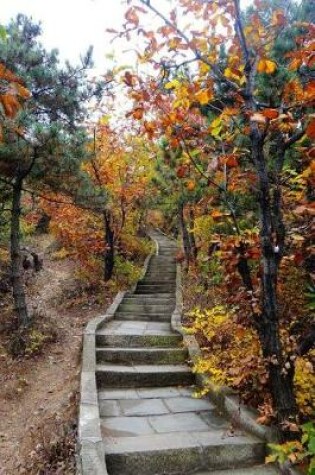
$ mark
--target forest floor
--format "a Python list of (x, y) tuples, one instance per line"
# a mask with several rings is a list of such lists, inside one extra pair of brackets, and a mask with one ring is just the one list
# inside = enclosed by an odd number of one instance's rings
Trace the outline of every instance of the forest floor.
[(8, 350), (12, 337), (10, 327), (12, 320), (12, 312), (2, 312), (0, 332), (0, 464), (0, 475), (34, 474), (68, 474), (75, 473), (75, 452), (76, 426), (82, 342), (82, 335), (87, 322), (92, 318), (104, 312), (113, 297), (109, 293), (98, 300), (95, 295), (86, 293), (78, 288), (74, 275), (75, 263), (67, 258), (56, 260), (54, 256), (52, 239), (48, 236), (41, 236), (31, 243), (34, 251), (42, 253), (44, 260), (43, 269), (38, 273), (27, 276), (28, 284), (27, 288), (29, 307), (33, 309), (34, 319), (34, 329), (28, 355), (13, 358)]

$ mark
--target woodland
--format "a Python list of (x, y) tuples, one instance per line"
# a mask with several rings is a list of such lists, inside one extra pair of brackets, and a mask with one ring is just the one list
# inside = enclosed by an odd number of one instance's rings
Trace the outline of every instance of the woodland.
[[(130, 287), (139, 277), (144, 259), (154, 249), (145, 231), (154, 226), (178, 240), (177, 261), (182, 265), (186, 332), (196, 335), (203, 352), (193, 371), (204, 373), (216, 384), (229, 386), (238, 391), (243, 402), (257, 410), (257, 422), (278, 427), (279, 443), (271, 446), (267, 462), (288, 460), (310, 475), (315, 472), (315, 404), (314, 351), (315, 267), (314, 243), (315, 127), (315, 9), (313, 0), (256, 0), (242, 12), (239, 0), (176, 0), (174, 9), (165, 15), (154, 0), (127, 0), (121, 31), (109, 30), (113, 41), (140, 39), (135, 67), (116, 65), (97, 78), (91, 77), (92, 49), (87, 52), (78, 66), (60, 63), (57, 50), (47, 51), (40, 42), (41, 27), (22, 14), (0, 29), (0, 357), (6, 369), (0, 377), (3, 389), (14, 380), (10, 404), (19, 404), (31, 390), (27, 375), (48, 359), (64, 338), (60, 320), (49, 318), (50, 309), (36, 312), (34, 286), (49, 287), (49, 279), (41, 278), (47, 267), (66, 266), (72, 280), (72, 289), (64, 289), (58, 309), (70, 309), (62, 324), (81, 330), (89, 317), (104, 309), (118, 290)], [(62, 412), (54, 438), (34, 443), (42, 449), (33, 452), (31, 465), (13, 473), (46, 473), (47, 467), (67, 467), (58, 473), (74, 473), (75, 428), (65, 430), (75, 419), (76, 397), (69, 402), (75, 413)], [(117, 97), (125, 97), (126, 110), (120, 111), (116, 106)], [(74, 313), (86, 314), (86, 320), (74, 325)], [(77, 395), (78, 381), (73, 381), (70, 389)], [(4, 402), (10, 393), (3, 391)]]

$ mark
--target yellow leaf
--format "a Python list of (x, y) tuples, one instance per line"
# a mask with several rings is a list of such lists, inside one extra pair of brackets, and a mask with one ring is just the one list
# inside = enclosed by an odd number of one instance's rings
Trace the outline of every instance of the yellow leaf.
[(207, 64), (203, 62), (201, 62), (200, 65), (200, 72), (203, 76), (203, 74), (207, 74), (210, 70), (210, 66)]
[(228, 78), (233, 78), (234, 75), (231, 69), (230, 68), (226, 68), (224, 72), (224, 76)]
[(164, 87), (168, 90), (169, 89), (175, 88), (175, 89), (179, 87), (180, 86), (180, 82), (176, 79), (175, 79), (171, 81), (167, 83), (166, 83)]
[(195, 95), (196, 99), (200, 102), (200, 104), (204, 105), (208, 103), (212, 98), (212, 95), (210, 91), (208, 90), (199, 90)]
[(212, 128), (216, 128), (216, 127), (220, 126), (222, 121), (220, 117), (218, 117), (212, 121), (211, 126)]
[(277, 67), (276, 63), (272, 61), (268, 60), (265, 61), (266, 66), (265, 70), (266, 74), (272, 74), (276, 71)]

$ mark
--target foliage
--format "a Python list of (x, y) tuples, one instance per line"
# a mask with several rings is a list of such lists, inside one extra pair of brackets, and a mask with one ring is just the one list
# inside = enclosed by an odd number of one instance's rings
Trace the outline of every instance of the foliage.
[(203, 348), (203, 354), (194, 365), (194, 372), (209, 374), (213, 382), (220, 385), (228, 384), (239, 391), (244, 401), (256, 407), (270, 402), (270, 396), (267, 385), (268, 375), (261, 353), (258, 337), (254, 332), (238, 321), (235, 312), (222, 306), (216, 306), (208, 310), (195, 309), (188, 314), (190, 325), (186, 328), (186, 332), (198, 335), (198, 339)]
[(87, 78), (86, 68), (91, 66), (91, 50), (82, 61), (82, 66), (72, 67), (68, 62), (61, 68), (56, 50), (49, 52), (44, 49), (38, 39), (41, 31), (39, 26), (21, 14), (7, 26), (7, 39), (1, 43), (0, 56), (0, 120), (1, 133), (0, 148), (0, 180), (7, 195), (6, 201), (11, 212), (10, 223), (10, 240), (13, 296), (20, 327), (28, 327), (30, 323), (22, 274), (21, 243), (21, 213), (23, 202), (23, 194), (27, 188), (30, 193), (41, 193), (48, 188), (68, 191), (80, 182), (81, 186), (84, 178), (80, 172), (82, 160), (87, 157), (85, 146), (87, 136), (82, 124), (87, 114), (86, 103), (93, 97), (97, 97), (102, 90), (99, 82), (90, 83)]
[(301, 358), (297, 358), (296, 364), (295, 381), (296, 398), (300, 410), (303, 415), (306, 416), (312, 417), (315, 411), (315, 380), (314, 367), (311, 360), (315, 361), (314, 360), (315, 353), (314, 350), (310, 352), (308, 357)]
[(300, 442), (299, 440), (290, 441), (283, 444), (269, 444), (269, 448), (271, 449), (271, 454), (267, 457), (266, 461), (270, 463), (277, 461), (281, 464), (287, 461), (289, 461), (294, 464), (305, 461), (309, 461), (307, 475), (313, 475), (315, 471), (315, 425), (311, 422), (301, 425), (301, 430), (302, 434)]
[[(234, 382), (258, 388), (257, 395), (265, 385), (272, 395), (273, 410), (282, 429), (286, 420), (295, 420), (297, 414), (293, 383), (296, 359), (309, 351), (309, 343), (313, 330), (304, 305), (296, 315), (288, 311), (284, 295), (288, 286), (285, 276), (291, 274), (291, 266), (297, 266), (300, 277), (314, 279), (312, 241), (314, 206), (314, 170), (313, 159), (314, 117), (311, 109), (314, 103), (313, 59), (312, 55), (314, 26), (308, 19), (311, 6), (309, 1), (305, 0), (300, 7), (292, 1), (286, 3), (270, 0), (258, 0), (245, 12), (241, 12), (239, 0), (205, 2), (198, 0), (178, 0), (177, 7), (164, 15), (153, 1), (136, 0), (128, 2), (123, 31), (118, 36), (130, 38), (133, 32), (144, 39), (144, 47), (139, 53), (139, 60), (153, 67), (152, 75), (127, 70), (121, 78), (133, 103), (129, 116), (139, 123), (143, 134), (159, 141), (161, 150), (155, 181), (161, 196), (169, 197), (171, 214), (177, 213), (186, 257), (189, 265), (191, 248), (200, 253), (195, 263), (203, 271), (212, 272), (211, 263), (221, 262), (223, 281), (228, 289), (226, 302), (232, 306), (235, 315), (217, 325), (215, 333), (224, 337), (239, 331), (239, 326), (243, 327), (249, 346), (235, 355), (237, 372), (244, 361), (248, 368), (235, 375)], [(154, 13), (162, 24), (155, 27), (145, 22), (147, 12)], [(198, 331), (212, 349), (214, 337), (206, 335), (202, 326)], [(224, 360), (227, 348), (222, 347), (217, 358)], [(304, 276), (301, 268), (304, 263), (309, 269), (309, 277)], [(257, 368), (257, 381), (253, 381), (250, 369)], [(195, 324), (201, 325), (198, 315)], [(299, 324), (299, 314), (304, 322)], [(265, 403), (270, 407), (271, 399)]]

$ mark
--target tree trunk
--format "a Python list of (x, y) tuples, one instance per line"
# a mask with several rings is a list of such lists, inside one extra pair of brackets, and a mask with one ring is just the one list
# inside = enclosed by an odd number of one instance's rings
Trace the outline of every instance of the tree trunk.
[(180, 203), (179, 208), (178, 215), (179, 219), (179, 223), (182, 234), (184, 252), (187, 265), (187, 267), (189, 267), (191, 259), (191, 252), (190, 239), (189, 235), (185, 221), (184, 214), (184, 205)]
[(104, 238), (105, 242), (104, 261), (104, 278), (105, 282), (111, 279), (113, 273), (114, 263), (114, 232), (111, 226), (111, 212), (107, 210), (103, 211), (104, 227)]
[(12, 197), (11, 228), (11, 258), (12, 280), (13, 295), (15, 310), (17, 313), (19, 327), (25, 327), (29, 326), (30, 321), (27, 309), (25, 292), (21, 273), (22, 267), (22, 262), (20, 244), (20, 225), (21, 203), (22, 188), (23, 180), (18, 178), (17, 178), (13, 186)]
[(194, 262), (197, 259), (198, 249), (197, 249), (195, 237), (193, 229), (194, 225), (194, 213), (192, 207), (190, 207), (189, 212), (189, 233), (190, 247), (193, 259), (194, 259)]
[[(256, 63), (253, 59), (247, 44), (243, 26), (239, 1), (235, 1), (235, 27), (239, 40), (245, 65), (244, 72), (246, 79), (245, 87), (243, 92), (246, 112), (251, 118), (250, 127), (251, 154), (258, 180), (258, 199), (260, 215), (260, 242), (262, 257), (261, 315), (254, 316), (258, 331), (264, 357), (269, 366), (270, 386), (279, 426), (284, 436), (290, 435), (283, 428), (282, 423), (296, 416), (296, 405), (293, 388), (293, 379), (294, 371), (289, 362), (284, 362), (279, 331), (279, 315), (277, 299), (277, 274), (283, 250), (285, 234), (282, 224), (281, 201), (281, 189), (279, 185), (271, 203), (271, 191), (269, 179), (268, 168), (264, 151), (264, 141), (267, 130), (253, 118), (253, 114), (257, 109), (254, 93), (256, 85), (255, 77)], [(276, 172), (279, 176), (282, 166), (279, 161)], [(278, 239), (283, 248), (279, 249)], [(275, 152), (274, 161), (278, 158)], [(283, 147), (281, 153), (285, 151)]]
[(286, 362), (283, 359), (281, 342), (279, 332), (279, 319), (277, 297), (277, 277), (279, 261), (279, 251), (277, 243), (274, 238), (273, 225), (272, 206), (270, 196), (270, 186), (268, 176), (268, 171), (264, 154), (262, 136), (258, 129), (252, 129), (251, 137), (252, 141), (253, 160), (256, 168), (259, 186), (259, 194), (258, 198), (260, 213), (260, 241), (262, 253), (262, 314), (258, 319), (258, 329), (264, 357), (269, 363), (270, 385), (279, 424), (281, 424), (286, 420), (293, 418), (296, 414), (296, 405), (293, 388), (293, 369), (284, 367)]

